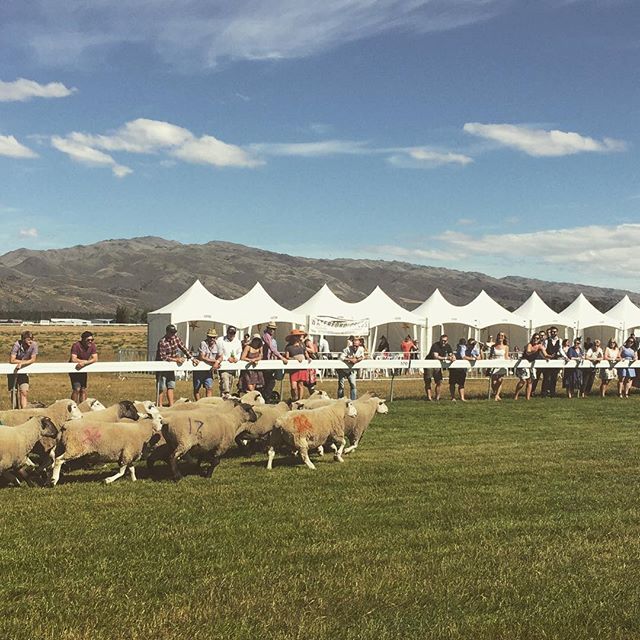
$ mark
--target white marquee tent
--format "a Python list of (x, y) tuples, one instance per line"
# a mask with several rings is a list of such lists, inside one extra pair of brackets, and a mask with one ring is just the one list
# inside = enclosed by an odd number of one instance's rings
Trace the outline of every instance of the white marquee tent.
[(603, 332), (604, 328), (612, 328), (619, 331), (622, 327), (621, 322), (601, 312), (592, 305), (583, 294), (579, 294), (579, 296), (567, 307), (559, 314), (563, 319), (563, 324), (573, 327), (573, 333), (574, 337), (579, 336), (588, 328), (592, 328), (596, 327), (600, 328), (600, 339), (605, 341), (608, 339)]
[(618, 338), (618, 342), (622, 341), (625, 332), (630, 332), (640, 326), (640, 308), (631, 301), (627, 294), (613, 307), (607, 311), (606, 315), (621, 324), (621, 331), (622, 335)]
[(209, 292), (197, 279), (190, 288), (177, 298), (163, 307), (148, 314), (148, 357), (154, 359), (157, 342), (164, 335), (166, 325), (172, 323), (177, 325), (179, 334), (187, 346), (196, 348), (203, 339), (208, 329), (213, 325), (221, 336), (229, 325), (234, 325), (240, 330), (251, 331), (251, 328), (270, 321), (292, 325), (304, 323), (304, 318), (293, 312), (286, 309), (273, 300), (260, 284), (256, 283), (250, 291), (237, 299), (227, 300), (218, 297)]

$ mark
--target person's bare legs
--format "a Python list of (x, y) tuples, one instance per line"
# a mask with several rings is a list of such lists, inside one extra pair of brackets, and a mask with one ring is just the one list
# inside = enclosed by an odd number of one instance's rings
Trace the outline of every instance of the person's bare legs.
[(174, 390), (169, 388), (167, 388), (166, 393), (167, 398), (169, 407), (173, 406), (174, 402)]
[(514, 400), (518, 400), (519, 399), (519, 395), (523, 387), (525, 387), (526, 381), (523, 379), (519, 379), (515, 389)]

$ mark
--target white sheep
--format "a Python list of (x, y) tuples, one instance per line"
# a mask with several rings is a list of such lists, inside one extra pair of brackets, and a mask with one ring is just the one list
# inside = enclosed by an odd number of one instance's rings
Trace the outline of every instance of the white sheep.
[(178, 469), (177, 462), (180, 457), (187, 453), (198, 459), (205, 459), (210, 462), (210, 466), (205, 475), (209, 478), (220, 461), (220, 457), (233, 445), (236, 437), (246, 422), (255, 421), (257, 417), (251, 405), (238, 402), (232, 410), (222, 412), (209, 408), (194, 412), (178, 413), (162, 417), (162, 433), (169, 448), (169, 462), (173, 476), (176, 481), (182, 477)]
[(343, 462), (342, 454), (346, 443), (344, 431), (346, 417), (356, 417), (357, 409), (350, 400), (342, 399), (320, 408), (308, 410), (292, 411), (278, 418), (272, 434), (271, 443), (268, 453), (267, 469), (272, 469), (272, 463), (275, 456), (276, 445), (283, 444), (294, 451), (298, 451), (308, 468), (316, 469), (309, 457), (309, 449), (318, 447), (329, 441), (337, 444), (338, 448), (334, 455), (336, 461)]
[(349, 440), (351, 444), (344, 449), (344, 453), (348, 454), (356, 449), (363, 435), (373, 418), (377, 414), (387, 414), (389, 410), (385, 399), (379, 398), (375, 394), (365, 393), (362, 397), (353, 402), (357, 410), (357, 417), (345, 417), (345, 435)]
[(283, 401), (273, 405), (267, 404), (253, 407), (257, 417), (256, 422), (249, 422), (242, 426), (245, 428), (240, 432), (236, 438), (236, 442), (240, 448), (245, 447), (251, 442), (266, 439), (275, 426), (276, 420), (291, 409), (290, 403)]
[(56, 401), (48, 407), (41, 408), (19, 409), (0, 411), (0, 424), (11, 426), (19, 425), (24, 423), (30, 418), (36, 416), (47, 416), (52, 420), (55, 426), (59, 429), (69, 420), (81, 418), (82, 414), (73, 400), (66, 399)]
[(30, 484), (29, 479), (21, 473), (24, 466), (34, 466), (27, 456), (40, 444), (40, 449), (38, 453), (46, 454), (55, 447), (58, 430), (52, 420), (45, 416), (34, 416), (21, 424), (13, 426), (0, 425), (0, 473), (7, 479), (11, 481), (15, 479), (10, 473), (11, 469)]
[(266, 403), (260, 391), (255, 390), (253, 391), (249, 391), (240, 397), (232, 396), (213, 396), (200, 398), (198, 401), (192, 404), (197, 406), (210, 404), (214, 405), (219, 404), (227, 400), (232, 400), (236, 399), (243, 403), (254, 405), (262, 405)]
[(79, 410), (83, 413), (94, 411), (101, 411), (106, 409), (105, 405), (104, 405), (98, 400), (94, 398), (88, 398), (82, 402), (78, 406)]
[(117, 473), (104, 480), (108, 484), (123, 476), (128, 469), (132, 481), (136, 481), (134, 463), (140, 459), (152, 440), (157, 437), (161, 427), (161, 420), (159, 416), (152, 419), (142, 419), (132, 422), (104, 422), (92, 420), (92, 415), (79, 420), (70, 421), (64, 426), (60, 440), (56, 448), (58, 453), (54, 462), (51, 484), (54, 486), (58, 483), (62, 466), (65, 462), (87, 456), (106, 462), (115, 462), (120, 465)]
[[(100, 411), (92, 412), (90, 416), (93, 421), (106, 423), (117, 422), (124, 418), (128, 418), (132, 420), (138, 420), (140, 415), (134, 403), (129, 400), (123, 400)], [(88, 416), (84, 413), (84, 417)]]

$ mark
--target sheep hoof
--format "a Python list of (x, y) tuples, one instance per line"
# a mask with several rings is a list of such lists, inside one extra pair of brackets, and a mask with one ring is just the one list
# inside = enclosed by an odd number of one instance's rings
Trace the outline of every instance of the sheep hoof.
[(334, 458), (335, 461), (342, 463), (344, 462), (344, 459), (339, 455), (335, 455)]

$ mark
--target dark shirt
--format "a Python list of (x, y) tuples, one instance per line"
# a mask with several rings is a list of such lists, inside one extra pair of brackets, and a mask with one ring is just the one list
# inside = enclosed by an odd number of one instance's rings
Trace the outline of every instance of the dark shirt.
[(435, 359), (436, 354), (441, 357), (447, 357), (453, 354), (453, 349), (449, 343), (443, 344), (439, 342), (435, 342), (432, 346), (427, 356), (427, 359)]
[(556, 339), (555, 344), (551, 338), (548, 338), (544, 344), (545, 349), (550, 358), (558, 358), (562, 343), (560, 339)]
[[(93, 355), (97, 353), (95, 342), (88, 343), (86, 349), (80, 340), (72, 345), (71, 351), (71, 355), (75, 355), (79, 360), (89, 360)], [(71, 358), (69, 362), (72, 362)]]

